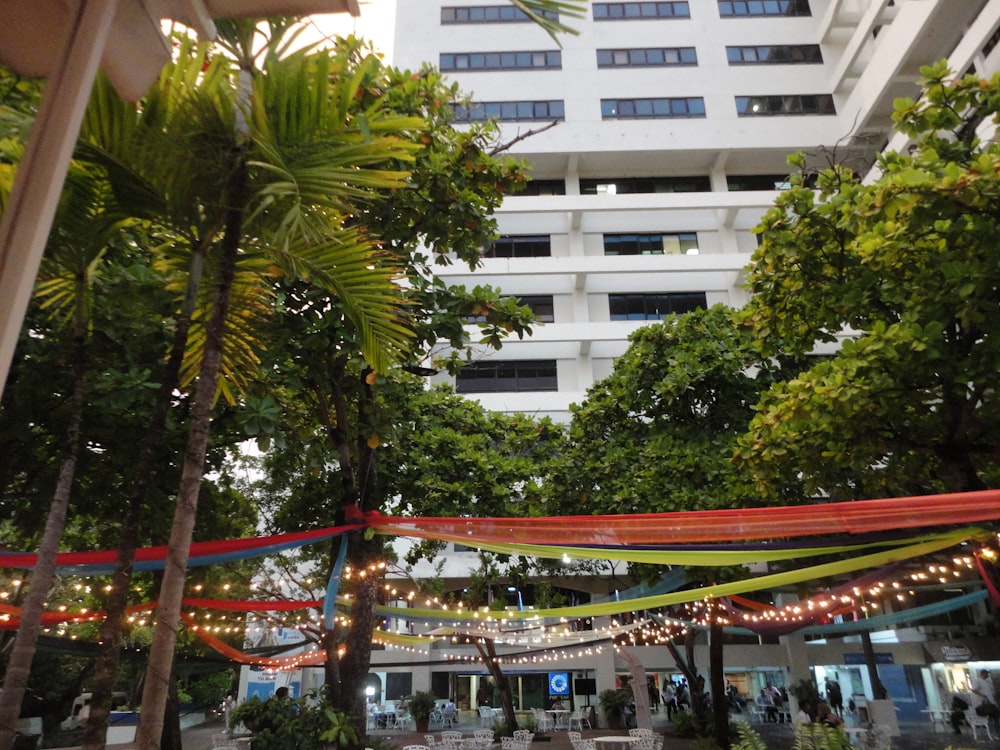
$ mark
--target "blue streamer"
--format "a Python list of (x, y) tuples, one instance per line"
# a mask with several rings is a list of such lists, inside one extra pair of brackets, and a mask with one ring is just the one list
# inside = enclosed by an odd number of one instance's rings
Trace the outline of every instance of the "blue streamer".
[(323, 609), (324, 627), (328, 630), (333, 630), (337, 596), (339, 589), (339, 585), (345, 560), (348, 543), (347, 537), (343, 536), (340, 541), (340, 545), (336, 561), (329, 580)]

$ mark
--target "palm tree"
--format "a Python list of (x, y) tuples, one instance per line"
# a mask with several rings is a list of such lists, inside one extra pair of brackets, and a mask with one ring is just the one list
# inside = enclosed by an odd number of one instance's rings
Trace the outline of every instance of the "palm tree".
[(88, 384), (87, 374), (88, 342), (91, 333), (95, 278), (99, 275), (110, 238), (116, 233), (123, 217), (105, 209), (109, 199), (103, 177), (80, 167), (69, 172), (54, 232), (50, 236), (47, 251), (36, 286), (35, 296), (58, 336), (60, 331), (68, 333), (72, 376), (67, 397), (64, 443), (56, 484), (22, 610), (20, 625), (12, 646), (0, 697), (0, 747), (11, 747), (35, 651), (45, 605), (55, 579), (56, 557), (65, 528), (72, 488), (75, 482)]
[(359, 90), (368, 83), (371, 66), (360, 65), (352, 77), (333, 77), (330, 54), (301, 52), (284, 56), (286, 24), (274, 24), (258, 69), (252, 47), (257, 32), (253, 23), (220, 23), (220, 36), (238, 71), (232, 84), (205, 91), (189, 114), (194, 128), (201, 126), (208, 145), (220, 155), (212, 193), (199, 196), (207, 210), (218, 209), (218, 242), (213, 245), (213, 289), (209, 316), (205, 319), (185, 455), (145, 681), (137, 747), (159, 747), (184, 584), (188, 551), (193, 533), (211, 418), (228, 345), (234, 287), (240, 267), (255, 269), (258, 282), (265, 283), (267, 274), (307, 280), (330, 291), (360, 333), (364, 355), (374, 369), (384, 369), (406, 349), (409, 333), (404, 303), (393, 280), (396, 271), (360, 232), (342, 227), (355, 202), (369, 198), (373, 190), (402, 187), (406, 174), (371, 168), (391, 160), (407, 160), (415, 147), (404, 139), (420, 130), (420, 120), (395, 116), (375, 105), (360, 113), (351, 108)]

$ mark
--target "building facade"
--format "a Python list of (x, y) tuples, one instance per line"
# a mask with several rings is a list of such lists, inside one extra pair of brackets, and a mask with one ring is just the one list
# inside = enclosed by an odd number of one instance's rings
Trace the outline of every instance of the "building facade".
[(523, 412), (565, 419), (569, 404), (582, 400), (589, 385), (609, 374), (631, 331), (668, 313), (719, 303), (740, 307), (746, 300), (742, 274), (758, 241), (752, 230), (786, 181), (788, 154), (803, 150), (817, 166), (834, 158), (864, 169), (888, 140), (894, 98), (918, 95), (919, 66), (947, 57), (956, 71), (992, 72), (999, 65), (995, 45), (1000, 5), (992, 0), (673, 0), (658, 2), (591, 2), (586, 19), (562, 19), (580, 33), (554, 39), (502, 0), (410, 0), (398, 3), (393, 62), (402, 67), (436, 64), (472, 96), (473, 104), (458, 111), (458, 119), (498, 118), (505, 143), (557, 122), (555, 126), (517, 142), (510, 152), (529, 161), (534, 182), (526, 192), (508, 198), (499, 213), (500, 238), (475, 275), (456, 265), (440, 273), (454, 283), (491, 284), (531, 305), (543, 323), (528, 340), (508, 342), (501, 352), (482, 352), (455, 386), (493, 410)]

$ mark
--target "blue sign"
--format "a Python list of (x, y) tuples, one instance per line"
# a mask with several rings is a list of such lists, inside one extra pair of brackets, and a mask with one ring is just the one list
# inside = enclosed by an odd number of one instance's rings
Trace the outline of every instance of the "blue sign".
[(569, 695), (570, 689), (568, 673), (564, 672), (558, 673), (550, 673), (548, 679), (550, 695)]

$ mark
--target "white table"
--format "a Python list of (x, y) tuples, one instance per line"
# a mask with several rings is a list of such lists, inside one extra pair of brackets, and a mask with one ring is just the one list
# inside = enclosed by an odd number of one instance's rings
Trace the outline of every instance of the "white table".
[(611, 736), (594, 737), (595, 746), (600, 750), (631, 750), (633, 743), (640, 741), (639, 737), (628, 735), (615, 735)]
[(568, 717), (571, 712), (567, 709), (549, 709), (545, 711), (552, 719), (554, 729), (566, 729), (567, 725)]

